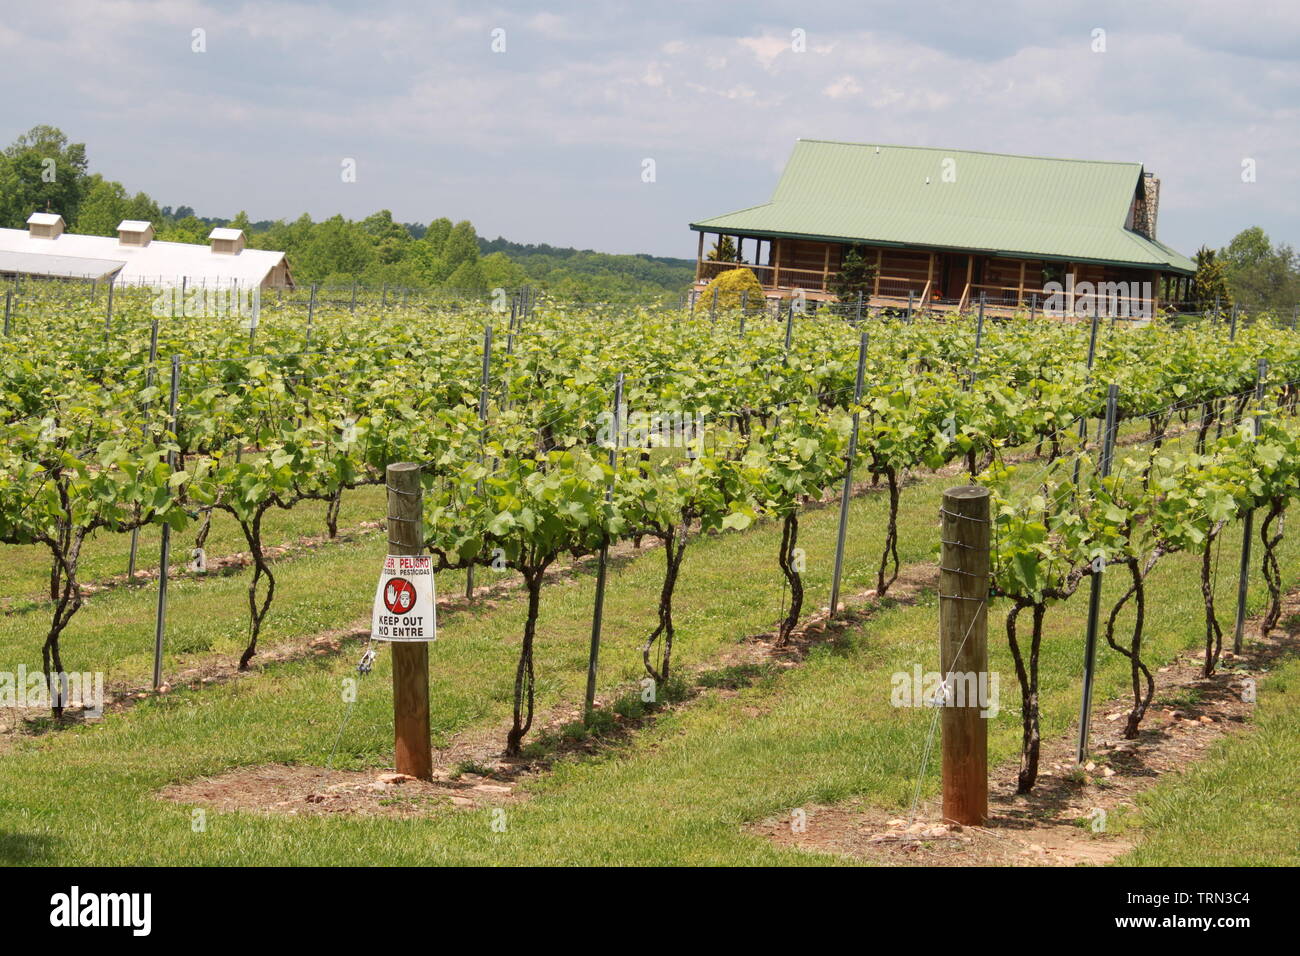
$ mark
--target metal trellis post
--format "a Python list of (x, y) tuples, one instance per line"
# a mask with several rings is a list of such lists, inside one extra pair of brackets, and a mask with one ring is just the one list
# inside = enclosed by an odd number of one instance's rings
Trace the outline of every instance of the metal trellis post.
[[(602, 541), (598, 557), (597, 576), (584, 707), (584, 723), (589, 725), (594, 709), (607, 572), (609, 539), (607, 532)], [(617, 468), (617, 452), (620, 444), (621, 430), (621, 407), (623, 402), (624, 374), (620, 372), (616, 380), (611, 423), (612, 433), (608, 459), (611, 471)], [(605, 499), (607, 506), (612, 500), (614, 476), (610, 480), (606, 487)]]
[[(1093, 689), (1101, 594), (1103, 583), (1104, 559), (1096, 558), (1093, 565), (1090, 584), (1089, 611), (1085, 641), (1083, 683), (1079, 728), (1076, 754), (1077, 762), (1083, 764), (1087, 755), (1091, 703)], [(1118, 396), (1118, 385), (1111, 384), (1108, 391), (1105, 428), (1102, 452), (1098, 467), (1100, 477), (1105, 478), (1110, 474), (1115, 438)]]
[[(483, 448), (486, 437), (486, 427), (492, 344), (492, 326), (490, 320), (484, 326), (484, 342), (482, 352), (481, 383), (478, 414), (480, 423), (480, 443), (479, 463), (483, 461)], [(474, 593), (474, 568), (471, 564), (466, 570), (466, 589), (465, 593), (467, 600), (472, 600)], [(478, 495), (482, 496), (484, 489), (483, 479), (479, 479), (476, 490)]]
[[(155, 370), (154, 366), (157, 356), (158, 329), (159, 330), (158, 320), (155, 316), (151, 323), (149, 366), (146, 373), (146, 387), (151, 388), (154, 382)], [(138, 527), (132, 529), (128, 566), (128, 581), (133, 582), (135, 577), (139, 531)], [(148, 425), (150, 403), (146, 402), (143, 409), (144, 425)]]
[[(156, 692), (162, 684), (162, 661), (166, 620), (168, 578), (170, 557), (170, 525), (164, 521), (161, 531), (160, 557), (153, 668), (153, 688)], [(171, 376), (169, 406), (169, 429), (172, 443), (177, 441), (178, 425), (177, 410), (180, 374), (180, 357), (173, 354), (171, 364)], [(176, 454), (172, 449), (167, 456), (169, 468), (174, 471), (177, 463)]]
[(865, 364), (868, 346), (868, 334), (863, 332), (860, 337), (860, 343), (854, 395), (855, 410), (852, 416), (852, 426), (846, 459), (845, 474), (841, 497), (839, 522), (829, 612), (830, 617), (834, 618), (838, 610), (840, 589), (854, 467), (857, 450), (860, 414), (856, 407), (861, 401), (864, 382)]
[[(1243, 539), (1241, 551), (1233, 646), (1234, 653), (1240, 655), (1243, 649), (1250, 561), (1252, 546), (1254, 509), (1246, 510), (1243, 519)], [(1252, 433), (1257, 436), (1260, 419), (1258, 408), (1264, 397), (1266, 379), (1268, 371), (1268, 361), (1260, 359), (1257, 366), (1257, 382), (1255, 391), (1256, 415), (1251, 418)]]

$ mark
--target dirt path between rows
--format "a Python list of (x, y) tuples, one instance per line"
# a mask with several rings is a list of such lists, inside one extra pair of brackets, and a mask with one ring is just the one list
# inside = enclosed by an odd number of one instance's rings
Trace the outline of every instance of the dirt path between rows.
[[(1132, 698), (1117, 699), (1094, 706), (1090, 737), (1091, 758), (1081, 769), (1075, 762), (1077, 725), (1068, 733), (1042, 742), (1039, 781), (1030, 795), (1016, 795), (1018, 759), (992, 769), (989, 790), (989, 821), (985, 827), (945, 826), (939, 796), (922, 802), (913, 821), (908, 813), (882, 809), (861, 801), (826, 807), (804, 807), (802, 815), (769, 819), (748, 828), (782, 846), (840, 855), (887, 866), (1062, 866), (1107, 864), (1134, 847), (1141, 830), (1123, 826), (1124, 817), (1137, 809), (1137, 797), (1167, 775), (1180, 773), (1202, 758), (1216, 740), (1249, 730), (1254, 697), (1246, 692), (1283, 658), (1300, 652), (1300, 592), (1298, 588), (1283, 599), (1282, 626), (1265, 640), (1258, 637), (1259, 618), (1249, 621), (1244, 652), (1239, 658), (1225, 650), (1215, 677), (1203, 679), (1204, 652), (1187, 652), (1156, 671), (1154, 700), (1135, 740), (1124, 740), (1123, 729)], [(933, 761), (939, 761), (937, 741)]]

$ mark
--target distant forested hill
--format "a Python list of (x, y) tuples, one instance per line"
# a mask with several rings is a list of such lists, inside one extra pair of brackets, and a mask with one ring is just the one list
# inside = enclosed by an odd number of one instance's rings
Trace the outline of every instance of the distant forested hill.
[(490, 241), (479, 237), (479, 250), (484, 258), (499, 252), (524, 269), (530, 279), (558, 293), (618, 295), (654, 292), (679, 293), (688, 287), (695, 274), (692, 260), (639, 254), (612, 254), (552, 246), (515, 243), (500, 237)]

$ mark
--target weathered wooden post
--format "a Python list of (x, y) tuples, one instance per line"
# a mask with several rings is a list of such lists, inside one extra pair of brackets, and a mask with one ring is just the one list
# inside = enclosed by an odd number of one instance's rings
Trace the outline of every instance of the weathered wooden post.
[[(430, 728), (428, 645), (423, 641), (391, 641), (396, 771), (424, 780), (432, 780), (432, 763)], [(388, 511), (387, 516), (389, 555), (419, 556), (423, 551), (422, 528), (422, 494), (419, 463), (391, 463), (387, 468)]]
[(990, 494), (986, 487), (967, 484), (944, 491), (941, 518), (942, 556), (939, 585), (940, 607), (940, 652), (944, 686), (942, 718), (942, 814), (944, 821), (967, 825), (981, 825), (987, 820), (987, 720), (981, 713), (987, 705), (978, 689), (988, 687), (987, 617), (990, 565)]

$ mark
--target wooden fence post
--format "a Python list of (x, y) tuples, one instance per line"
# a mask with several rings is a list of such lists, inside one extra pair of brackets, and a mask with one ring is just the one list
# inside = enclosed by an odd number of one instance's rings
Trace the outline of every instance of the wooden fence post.
[(990, 492), (983, 486), (965, 485), (944, 491), (941, 518), (942, 560), (940, 570), (940, 651), (945, 697), (942, 705), (942, 820), (963, 825), (982, 825), (987, 820), (987, 720), (981, 713), (988, 703), (977, 690), (989, 687), (987, 640), (987, 607), (990, 567)]
[[(428, 644), (422, 641), (392, 641), (391, 645), (395, 742), (395, 767), (397, 771), (424, 780), (432, 780), (432, 761), (430, 732)], [(420, 481), (420, 464), (406, 462), (390, 464), (387, 469), (388, 513), (388, 554), (418, 556), (423, 552), (422, 527), (422, 491)]]

